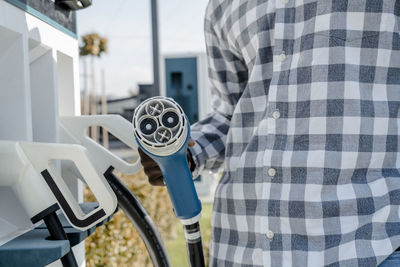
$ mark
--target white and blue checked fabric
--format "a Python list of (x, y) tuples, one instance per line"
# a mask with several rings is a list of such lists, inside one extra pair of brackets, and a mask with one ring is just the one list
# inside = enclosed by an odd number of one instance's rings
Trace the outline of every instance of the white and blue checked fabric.
[(210, 265), (215, 266), (376, 266), (400, 246), (400, 177), (399, 169), (400, 45), (399, 26), (400, 0), (211, 0), (206, 11), (205, 31), (210, 77), (213, 93), (213, 112), (205, 119), (192, 126), (192, 136), (196, 144), (191, 150), (197, 165), (195, 176), (205, 170), (225, 170), (216, 191), (212, 220), (213, 234), (210, 250)]

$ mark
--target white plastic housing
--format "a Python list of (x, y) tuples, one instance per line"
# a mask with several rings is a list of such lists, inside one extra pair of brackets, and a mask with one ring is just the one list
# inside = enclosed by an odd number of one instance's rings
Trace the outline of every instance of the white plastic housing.
[(117, 156), (86, 135), (86, 129), (91, 126), (101, 126), (118, 138), (129, 147), (135, 150), (137, 149), (137, 144), (133, 134), (134, 129), (131, 123), (119, 115), (98, 115), (94, 116), (72, 116), (60, 117), (60, 138), (62, 143), (80, 144), (88, 150), (93, 165), (101, 176), (110, 166), (126, 174), (135, 174), (141, 170), (141, 166), (139, 158), (135, 163), (128, 163)]
[(32, 217), (39, 213), (45, 209), (56, 203), (56, 201), (44, 180), (40, 176), (35, 170), (32, 165), (29, 158), (25, 154), (21, 147), (19, 142), (9, 141), (0, 141), (0, 186), (11, 187), (14, 192), (17, 196), (29, 216)]
[[(115, 195), (104, 177), (99, 176), (89, 160), (87, 151), (84, 147), (75, 145), (24, 142), (6, 141), (0, 141), (0, 187), (10, 187), (16, 196), (29, 218), (23, 218), (28, 220), (48, 208), (57, 203), (63, 211), (71, 225), (80, 230), (85, 230), (95, 225), (109, 216), (115, 211), (117, 204), (117, 200)], [(76, 200), (56, 168), (54, 162), (56, 160), (69, 160), (74, 163), (85, 181), (93, 193), (99, 203), (99, 207), (87, 214), (84, 214)], [(79, 220), (85, 220), (93, 214), (101, 210), (104, 215), (95, 220), (91, 220), (90, 224), (83, 226), (78, 226), (72, 222), (63, 208), (63, 205), (59, 202), (42, 175), (43, 171), (47, 171), (61, 193), (75, 218)], [(8, 231), (0, 229), (0, 245), (15, 237), (15, 236), (6, 236)], [(0, 214), (0, 223), (8, 227), (12, 227), (12, 220), (7, 224), (8, 218)], [(8, 216), (20, 216), (17, 214), (13, 214), (11, 210)], [(17, 203), (9, 203), (11, 208)]]
[[(49, 172), (52, 178), (68, 204), (76, 218), (82, 221), (102, 209), (104, 210), (104, 215), (96, 220), (85, 226), (78, 226), (71, 221), (66, 210), (64, 210), (62, 203), (57, 202), (62, 209), (71, 225), (80, 230), (86, 230), (94, 226), (114, 213), (117, 206), (117, 199), (113, 191), (108, 183), (102, 175), (99, 175), (91, 163), (87, 150), (83, 147), (79, 145), (55, 144), (21, 142), (20, 146), (38, 174), (46, 170)], [(64, 180), (54, 167), (53, 160), (70, 160), (74, 163), (99, 204), (99, 207), (87, 214), (82, 211), (77, 201), (72, 194)]]
[[(186, 141), (188, 132), (188, 125), (186, 117), (181, 107), (171, 98), (161, 96), (157, 96), (146, 100), (139, 105), (135, 110), (133, 118), (133, 124), (135, 135), (142, 146), (150, 153), (160, 156), (167, 156), (173, 154), (179, 150)], [(163, 117), (168, 111), (176, 114), (178, 121), (176, 125), (172, 127), (167, 126), (168, 121), (163, 122)], [(151, 129), (147, 125), (143, 124), (143, 120), (147, 118), (151, 118), (155, 120), (157, 124), (155, 130), (151, 133), (143, 132), (147, 129)]]
[(32, 166), (19, 145), (13, 141), (0, 141), (0, 192), (2, 201), (0, 203), (1, 208), (0, 219), (0, 246), (35, 227), (29, 219), (47, 208), (55, 204), (55, 200), (43, 179), (37, 173)]

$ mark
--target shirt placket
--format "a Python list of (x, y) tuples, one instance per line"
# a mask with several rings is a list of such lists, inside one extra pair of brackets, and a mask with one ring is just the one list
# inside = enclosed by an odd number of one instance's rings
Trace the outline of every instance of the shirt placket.
[[(265, 197), (267, 201), (267, 216), (262, 224), (265, 228), (261, 230), (265, 232), (266, 247), (268, 251), (264, 251), (264, 264), (270, 266), (278, 266), (282, 261), (281, 257), (282, 253), (278, 251), (282, 245), (282, 237), (280, 233), (280, 222), (279, 215), (280, 204), (276, 204), (282, 189), (281, 174), (282, 151), (274, 150), (277, 134), (285, 134), (285, 130), (287, 110), (282, 110), (280, 103), (287, 102), (287, 97), (282, 98), (281, 90), (287, 90), (289, 80), (289, 76), (287, 70), (291, 63), (292, 56), (292, 52), (289, 45), (285, 47), (285, 39), (289, 40), (292, 39), (293, 23), (285, 23), (288, 22), (294, 22), (294, 18), (288, 10), (295, 7), (295, 0), (276, 0), (275, 20), (274, 29), (273, 69), (272, 78), (269, 89), (267, 112), (267, 127), (268, 131), (267, 140), (267, 148), (264, 154), (264, 171), (266, 178), (269, 182), (265, 183)], [(269, 216), (272, 211), (275, 216)], [(271, 200), (275, 203), (272, 205)]]

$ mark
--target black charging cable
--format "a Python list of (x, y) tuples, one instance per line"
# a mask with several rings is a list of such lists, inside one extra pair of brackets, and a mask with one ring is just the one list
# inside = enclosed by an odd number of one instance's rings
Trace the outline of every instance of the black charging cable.
[(188, 256), (190, 264), (191, 267), (203, 267), (205, 266), (203, 250), (202, 243), (200, 228), (200, 226), (198, 222), (188, 225), (184, 225), (184, 232), (187, 245)]
[[(44, 222), (50, 234), (50, 236), (52, 240), (68, 240), (67, 236), (57, 215), (56, 212), (51, 212), (50, 214), (46, 215), (43, 219)], [(63, 267), (78, 267), (78, 265), (76, 259), (72, 250), (70, 247), (70, 251), (60, 259)]]
[(171, 266), (168, 256), (168, 254), (156, 226), (150, 216), (133, 193), (113, 174), (114, 168), (111, 166), (104, 174), (104, 176), (110, 185), (117, 197), (118, 201), (118, 205), (128, 217), (138, 232), (144, 242), (150, 257), (154, 266), (159, 267), (167, 267)]

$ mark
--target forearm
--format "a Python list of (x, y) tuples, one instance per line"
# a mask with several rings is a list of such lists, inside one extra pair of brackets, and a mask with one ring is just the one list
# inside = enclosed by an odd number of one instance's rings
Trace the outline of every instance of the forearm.
[(205, 170), (214, 171), (220, 170), (223, 166), (225, 155), (225, 147), (227, 134), (229, 129), (230, 119), (222, 115), (217, 112), (213, 112), (204, 119), (191, 126), (191, 137), (195, 144), (194, 146), (189, 148), (195, 165), (193, 172), (193, 177), (196, 177)]

